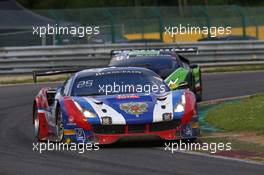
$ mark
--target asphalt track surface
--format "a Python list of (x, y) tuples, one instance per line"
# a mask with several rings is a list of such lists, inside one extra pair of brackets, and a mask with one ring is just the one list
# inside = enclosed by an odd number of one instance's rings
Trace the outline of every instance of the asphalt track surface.
[[(241, 175), (264, 175), (264, 165), (254, 164), (232, 160), (225, 160), (212, 157), (179, 153), (179, 152), (172, 154), (164, 150), (164, 142), (155, 139), (122, 141), (110, 146), (104, 147), (97, 151), (89, 151), (82, 154), (72, 151), (48, 151), (41, 154), (33, 150), (32, 142), (34, 141), (33, 132), (33, 128), (31, 122), (31, 115), (32, 99), (41, 87), (49, 85), (47, 84), (40, 84), (36, 85), (24, 85), (0, 87), (0, 175), (10, 175), (15, 174), (36, 175), (71, 174), (100, 174), (131, 175), (135, 174), (154, 175), (158, 174), (167, 175), (173, 174), (182, 175)], [(247, 73), (237, 73), (207, 74), (203, 75), (204, 94), (205, 100), (251, 94), (260, 92), (264, 92), (264, 72), (249, 72)]]

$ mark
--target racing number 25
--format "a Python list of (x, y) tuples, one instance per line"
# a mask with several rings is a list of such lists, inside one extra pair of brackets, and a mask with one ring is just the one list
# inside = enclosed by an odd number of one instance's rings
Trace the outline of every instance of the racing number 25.
[(77, 88), (89, 87), (92, 86), (93, 82), (93, 80), (88, 80), (84, 81), (79, 81), (77, 84)]

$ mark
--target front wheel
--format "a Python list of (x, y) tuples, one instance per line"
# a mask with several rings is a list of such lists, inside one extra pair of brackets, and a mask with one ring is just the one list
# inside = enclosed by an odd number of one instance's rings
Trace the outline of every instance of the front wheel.
[(57, 110), (56, 120), (57, 136), (57, 141), (60, 142), (63, 140), (64, 134), (64, 130), (63, 119), (62, 114), (60, 109)]
[(39, 130), (40, 132), (40, 128), (39, 125), (40, 127), (39, 120), (37, 112), (37, 110), (35, 107), (34, 112), (34, 134), (38, 141), (40, 141), (39, 132), (40, 134)]

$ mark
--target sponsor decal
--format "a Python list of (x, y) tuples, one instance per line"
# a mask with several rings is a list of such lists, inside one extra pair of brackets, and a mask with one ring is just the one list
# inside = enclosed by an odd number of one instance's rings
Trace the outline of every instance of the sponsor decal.
[(119, 95), (115, 98), (120, 99), (134, 99), (141, 98), (137, 95)]
[(177, 86), (177, 82), (179, 78), (177, 78), (177, 79), (173, 81), (174, 80), (170, 80), (170, 82), (168, 84), (169, 87), (172, 88), (176, 88)]
[(183, 125), (182, 128), (183, 135), (188, 137), (189, 135), (191, 138), (192, 134), (192, 128), (190, 124), (185, 124), (187, 125)]
[(137, 116), (138, 118), (138, 115), (145, 113), (143, 112), (147, 112), (148, 105), (146, 104), (148, 103), (139, 102), (133, 103), (135, 102), (132, 102), (128, 103), (124, 103), (120, 105), (120, 109), (124, 110), (125, 112), (129, 114), (133, 114)]
[(77, 142), (78, 141), (84, 142), (86, 140), (86, 136), (84, 130), (81, 128), (75, 128), (76, 138)]
[(95, 76), (102, 76), (106, 75), (119, 74), (142, 74), (143, 72), (142, 71), (134, 70), (112, 70), (114, 71), (99, 72), (95, 73)]

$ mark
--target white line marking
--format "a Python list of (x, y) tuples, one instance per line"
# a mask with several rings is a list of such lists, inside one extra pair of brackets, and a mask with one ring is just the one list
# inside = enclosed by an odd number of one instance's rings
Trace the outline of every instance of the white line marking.
[[(238, 162), (251, 164), (255, 165), (259, 165), (264, 166), (264, 163), (254, 161), (250, 160), (238, 159), (239, 158), (228, 157), (217, 155), (213, 155), (206, 153), (197, 152), (191, 151), (183, 151), (175, 150), (174, 152), (185, 154), (193, 155), (198, 156), (208, 157), (218, 159), (227, 160), (234, 161)], [(160, 149), (163, 151), (167, 152), (169, 151), (165, 151), (164, 148), (157, 148)]]
[(256, 165), (260, 165), (264, 166), (264, 163), (254, 161), (250, 160), (238, 159), (239, 158), (228, 157), (216, 155), (212, 155), (204, 153), (189, 151), (178, 151), (176, 150), (175, 152), (183, 153), (186, 154), (195, 155), (207, 157), (210, 157), (218, 159), (228, 160), (235, 161), (239, 162), (252, 164)]

